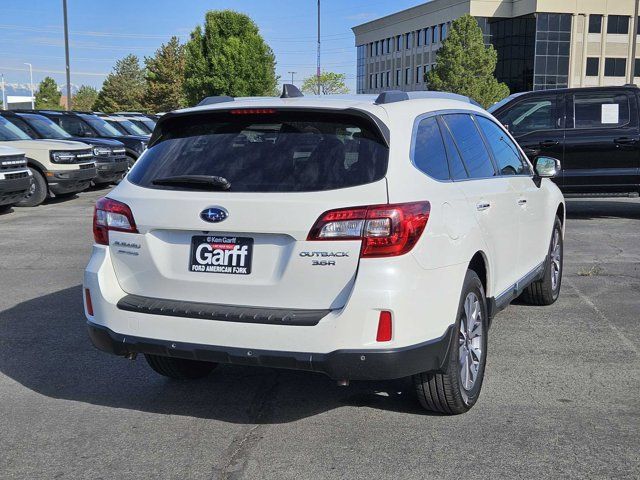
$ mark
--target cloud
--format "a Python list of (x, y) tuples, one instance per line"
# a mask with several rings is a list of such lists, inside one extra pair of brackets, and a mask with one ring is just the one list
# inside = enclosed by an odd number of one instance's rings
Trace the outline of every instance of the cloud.
[(364, 12), (360, 13), (351, 15), (344, 17), (348, 20), (359, 21), (367, 20), (375, 17), (377, 16), (373, 13)]

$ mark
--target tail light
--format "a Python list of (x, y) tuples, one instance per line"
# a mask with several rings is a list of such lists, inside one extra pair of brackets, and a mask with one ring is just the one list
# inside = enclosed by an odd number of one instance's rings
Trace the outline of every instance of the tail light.
[(422, 202), (354, 207), (327, 211), (320, 216), (312, 228), (307, 239), (311, 241), (322, 240), (362, 240), (361, 257), (384, 257), (401, 255), (410, 251), (419, 239), (428, 221), (430, 210), (430, 204), (427, 200)]
[(90, 291), (89, 289), (85, 289), (85, 299), (87, 312), (89, 316), (94, 316), (94, 312), (93, 309), (91, 296)]
[(106, 197), (97, 200), (94, 212), (93, 227), (94, 239), (97, 244), (109, 245), (109, 231), (116, 231), (134, 233), (138, 233), (134, 219), (130, 208), (125, 204)]

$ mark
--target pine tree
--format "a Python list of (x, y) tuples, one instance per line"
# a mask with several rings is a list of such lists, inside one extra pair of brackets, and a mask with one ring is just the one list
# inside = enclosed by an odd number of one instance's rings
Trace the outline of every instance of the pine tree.
[(179, 39), (174, 36), (165, 44), (161, 45), (152, 57), (145, 57), (146, 75), (146, 88), (144, 96), (145, 107), (152, 112), (164, 112), (176, 109), (186, 105), (186, 99), (184, 93), (184, 78), (185, 64), (184, 45), (180, 44)]
[(481, 30), (475, 18), (467, 14), (453, 21), (451, 27), (449, 35), (444, 41), (437, 54), (435, 67), (425, 75), (429, 90), (447, 91), (464, 95), (474, 99), (486, 108), (490, 105), (509, 95), (509, 90), (506, 84), (498, 82), (494, 76), (497, 60), (497, 54), (492, 45), (485, 47)]
[[(344, 94), (349, 93), (349, 90), (345, 83), (346, 76), (343, 74), (331, 72), (322, 72), (320, 76), (320, 86), (321, 94), (325, 95), (332, 94)], [(317, 94), (318, 86), (318, 79), (316, 75), (305, 78), (302, 87), (302, 91), (306, 93)]]
[(90, 86), (82, 85), (73, 97), (72, 102), (72, 108), (75, 110), (88, 111), (92, 111), (98, 97), (98, 92), (95, 88)]
[(143, 97), (145, 89), (145, 81), (144, 72), (140, 66), (139, 60), (137, 56), (130, 54), (116, 62), (112, 72), (108, 75), (104, 82), (101, 90), (95, 103), (94, 108), (105, 112), (126, 111), (139, 111), (144, 110), (143, 105)]
[(40, 83), (37, 91), (35, 95), (35, 107), (39, 109), (61, 110), (62, 108), (60, 104), (61, 95), (56, 82), (53, 78), (46, 76)]
[(188, 104), (195, 105), (204, 97), (215, 95), (246, 96), (269, 95), (274, 91), (278, 79), (275, 74), (275, 56), (260, 34), (257, 26), (247, 15), (225, 9), (224, 11), (210, 11), (206, 13), (204, 27), (197, 26), (191, 34), (191, 38), (186, 45), (186, 58), (184, 88)]

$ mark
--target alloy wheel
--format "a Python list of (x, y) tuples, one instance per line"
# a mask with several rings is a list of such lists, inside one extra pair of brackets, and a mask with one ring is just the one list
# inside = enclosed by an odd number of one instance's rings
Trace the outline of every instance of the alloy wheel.
[(558, 229), (555, 229), (552, 241), (552, 245), (550, 257), (551, 278), (552, 290), (555, 292), (557, 289), (559, 284), (561, 272), (561, 255), (560, 232)]
[(467, 392), (471, 391), (476, 383), (483, 358), (483, 337), (484, 333), (483, 329), (482, 312), (480, 301), (474, 292), (470, 292), (466, 297), (464, 303), (464, 311), (460, 322), (459, 337), (459, 357), (460, 379), (463, 390)]

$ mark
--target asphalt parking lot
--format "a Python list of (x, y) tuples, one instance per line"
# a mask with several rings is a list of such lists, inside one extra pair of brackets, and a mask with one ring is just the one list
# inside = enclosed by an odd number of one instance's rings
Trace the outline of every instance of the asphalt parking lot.
[(511, 306), (497, 317), (490, 332), (487, 374), (479, 403), (467, 414), (455, 417), (425, 415), (416, 404), (406, 382), (358, 382), (345, 389), (319, 374), (224, 366), (205, 380), (188, 383), (167, 380), (152, 372), (141, 357), (134, 362), (103, 354), (91, 346), (85, 331), (81, 292), (82, 272), (92, 247), (91, 216), (94, 201), (107, 191), (86, 192), (73, 199), (0, 215), (0, 478), (174, 478), (178, 479), (255, 478), (299, 479), (304, 478), (514, 478), (640, 478), (640, 407), (637, 394), (640, 381), (640, 199), (569, 200), (563, 289), (560, 300), (552, 307)]

